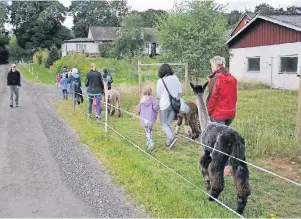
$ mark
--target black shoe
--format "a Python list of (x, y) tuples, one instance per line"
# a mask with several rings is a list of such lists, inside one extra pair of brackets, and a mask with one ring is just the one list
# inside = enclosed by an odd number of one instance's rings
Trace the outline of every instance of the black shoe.
[(10, 104), (10, 107), (13, 108), (13, 104)]
[(18, 107), (17, 103), (16, 106), (17, 107)]

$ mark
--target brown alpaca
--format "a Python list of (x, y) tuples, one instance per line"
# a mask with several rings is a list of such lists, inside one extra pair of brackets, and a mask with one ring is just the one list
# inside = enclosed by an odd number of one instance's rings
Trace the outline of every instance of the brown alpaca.
[(188, 104), (190, 107), (190, 111), (186, 114), (179, 114), (178, 121), (177, 120), (176, 134), (180, 133), (179, 132), (180, 127), (182, 124), (184, 118), (184, 126), (186, 134), (188, 134), (193, 140), (198, 138), (199, 137), (201, 133), (198, 115), (198, 111), (197, 106), (194, 102), (190, 101), (189, 100)]
[(108, 93), (108, 112), (110, 116), (113, 116), (115, 112), (115, 108), (117, 108), (118, 113), (118, 117), (122, 116), (121, 115), (120, 107), (121, 103), (121, 99), (120, 94), (117, 90), (113, 89), (111, 89), (107, 91)]

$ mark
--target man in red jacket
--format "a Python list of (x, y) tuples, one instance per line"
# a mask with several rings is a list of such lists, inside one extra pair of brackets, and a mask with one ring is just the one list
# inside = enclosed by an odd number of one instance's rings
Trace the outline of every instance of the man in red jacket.
[[(212, 71), (213, 73), (209, 76), (210, 80), (208, 86), (209, 90), (209, 94), (207, 100), (207, 108), (209, 116), (211, 121), (223, 124), (229, 126), (235, 118), (236, 114), (237, 90), (237, 80), (229, 73), (225, 69), (225, 58), (218, 56), (216, 56), (210, 60)], [(226, 175), (231, 175), (231, 167), (228, 162), (225, 168), (224, 173)]]

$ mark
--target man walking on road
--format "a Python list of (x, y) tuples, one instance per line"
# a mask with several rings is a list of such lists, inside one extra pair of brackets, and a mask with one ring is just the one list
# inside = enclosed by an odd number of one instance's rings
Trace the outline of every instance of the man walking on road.
[(7, 85), (10, 89), (10, 107), (13, 107), (13, 97), (15, 94), (15, 101), (16, 107), (18, 107), (19, 97), (19, 87), (21, 87), (21, 78), (20, 73), (16, 68), (16, 64), (12, 64), (11, 66), (11, 70), (8, 72), (7, 79)]

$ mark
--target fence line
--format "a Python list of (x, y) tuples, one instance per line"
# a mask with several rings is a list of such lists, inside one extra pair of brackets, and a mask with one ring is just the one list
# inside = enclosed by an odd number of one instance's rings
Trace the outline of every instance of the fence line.
[[(215, 152), (216, 151), (220, 153), (230, 157), (253, 167), (261, 171), (271, 175), (279, 178), (295, 185), (301, 187), (301, 183), (299, 183), (290, 179), (286, 177), (284, 177), (271, 171), (256, 165), (246, 161), (240, 159), (226, 153), (217, 149), (214, 149)], [(189, 141), (190, 141), (201, 145), (207, 148), (212, 149), (213, 149), (213, 148), (198, 141), (192, 139), (180, 134), (177, 135)], [(120, 110), (125, 113), (127, 114), (143, 120), (149, 123), (153, 124), (155, 124), (141, 117), (123, 109), (119, 108)], [(118, 109), (118, 107), (115, 106), (104, 101), (104, 104), (106, 104), (117, 109)], [(84, 96), (89, 98), (91, 99), (93, 98), (89, 96), (75, 92), (73, 93)], [(46, 88), (50, 88), (45, 85), (43, 84)], [(106, 113), (107, 115), (107, 111), (106, 109)], [(108, 127), (109, 127), (107, 124), (106, 124)], [(42, 82), (40, 83), (42, 84)], [(106, 122), (107, 123), (107, 119)]]

